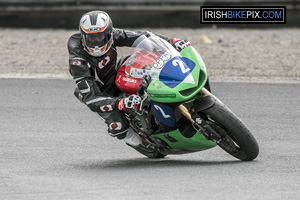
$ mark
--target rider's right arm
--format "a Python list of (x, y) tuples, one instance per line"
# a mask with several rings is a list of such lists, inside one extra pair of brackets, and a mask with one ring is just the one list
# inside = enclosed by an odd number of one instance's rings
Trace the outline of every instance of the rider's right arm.
[[(78, 49), (76, 45), (76, 41), (71, 37), (68, 43), (69, 57), (69, 71), (73, 78), (79, 90), (82, 97), (82, 101), (94, 112), (105, 112), (110, 111), (117, 110), (117, 104), (120, 98), (113, 98), (104, 96), (101, 92), (95, 81), (95, 79), (91, 72), (91, 68), (89, 63), (84, 59), (80, 55), (80, 48)], [(109, 109), (103, 109), (106, 105)]]
[(86, 61), (82, 60), (75, 59), (70, 59), (70, 72), (73, 77), (73, 78), (82, 97), (82, 100), (92, 111), (97, 112), (106, 112), (116, 110), (118, 110), (118, 106), (117, 106), (120, 98), (114, 97), (107, 97), (102, 94), (100, 90), (95, 81), (95, 78), (91, 75), (91, 71), (90, 70), (89, 65)]

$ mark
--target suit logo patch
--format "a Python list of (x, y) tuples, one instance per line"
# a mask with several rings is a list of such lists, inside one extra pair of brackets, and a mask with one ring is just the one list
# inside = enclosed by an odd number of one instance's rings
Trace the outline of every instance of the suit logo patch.
[(82, 64), (82, 61), (78, 60), (75, 61), (71, 64), (77, 66), (78, 66)]
[(113, 109), (111, 105), (103, 105), (105, 106), (101, 106), (100, 109), (102, 112), (106, 112), (114, 110)]
[(117, 130), (121, 130), (122, 126), (123, 125), (119, 122), (114, 122), (110, 124), (109, 125), (109, 129), (114, 131)]
[(110, 63), (110, 58), (111, 57), (107, 56), (105, 58), (98, 63), (98, 67), (101, 69), (105, 67), (106, 66), (109, 61)]

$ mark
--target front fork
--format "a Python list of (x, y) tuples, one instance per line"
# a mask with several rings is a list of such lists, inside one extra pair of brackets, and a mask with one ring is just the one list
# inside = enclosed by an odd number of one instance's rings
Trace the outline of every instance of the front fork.
[[(196, 121), (192, 118), (191, 114), (186, 107), (182, 104), (177, 107), (180, 112), (184, 116), (191, 122), (193, 127), (199, 131), (202, 134), (209, 140), (219, 143), (221, 141), (221, 137), (219, 135), (205, 120), (200, 117), (198, 118), (197, 116)], [(203, 88), (200, 91), (200, 95), (197, 99), (193, 108), (192, 109), (193, 112), (197, 112), (197, 113), (210, 107), (214, 105), (215, 101), (217, 101), (216, 97), (213, 96), (207, 89)]]

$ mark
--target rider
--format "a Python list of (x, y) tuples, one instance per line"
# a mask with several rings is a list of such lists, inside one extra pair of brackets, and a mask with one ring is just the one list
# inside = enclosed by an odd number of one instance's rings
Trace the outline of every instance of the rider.
[(162, 35), (156, 34), (146, 31), (131, 31), (115, 28), (113, 28), (112, 22), (108, 14), (102, 11), (92, 11), (83, 15), (80, 20), (79, 27), (80, 32), (73, 35), (68, 39), (69, 62), (69, 70), (77, 86), (74, 93), (77, 98), (86, 105), (94, 112), (98, 113), (105, 121), (108, 126), (108, 131), (110, 135), (119, 139), (123, 139), (128, 144), (135, 147), (142, 143), (139, 135), (130, 127), (123, 111), (125, 109), (135, 109), (140, 103), (141, 99), (138, 95), (133, 95), (123, 98), (118, 97), (120, 92), (115, 85), (115, 77), (118, 69), (125, 61), (128, 57), (123, 57), (117, 61), (117, 55), (116, 46), (124, 46), (131, 47), (137, 38), (142, 35), (148, 37), (152, 35), (156, 35), (164, 39), (170, 43), (179, 51), (191, 44), (186, 40), (182, 40), (175, 38), (170, 38)]

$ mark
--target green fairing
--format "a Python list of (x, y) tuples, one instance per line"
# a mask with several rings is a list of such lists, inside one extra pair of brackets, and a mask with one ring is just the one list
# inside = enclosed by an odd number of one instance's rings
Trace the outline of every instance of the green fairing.
[[(153, 137), (156, 137), (161, 139), (167, 143), (171, 148), (176, 149), (194, 151), (200, 151), (209, 149), (215, 147), (216, 145), (215, 143), (206, 139), (203, 135), (198, 132), (192, 137), (191, 138), (187, 138), (182, 135), (178, 129), (175, 130), (171, 132), (158, 134), (153, 135)], [(171, 141), (166, 138), (172, 138)]]
[[(201, 57), (198, 53), (192, 46), (186, 48), (180, 52), (181, 56), (189, 59), (193, 61), (196, 65), (191, 73), (195, 81), (195, 84), (185, 83), (181, 83), (177, 86), (173, 88), (170, 88), (160, 81), (156, 79), (152, 80), (147, 89), (151, 99), (157, 102), (167, 103), (176, 102), (182, 102), (190, 100), (193, 96), (197, 94), (205, 84), (207, 80), (207, 74), (205, 65)], [(156, 134), (152, 136), (158, 138), (159, 138), (167, 143), (171, 148), (181, 150), (195, 151), (199, 151), (209, 149), (215, 147), (216, 145), (215, 143), (206, 139), (199, 131), (192, 137), (188, 138), (184, 137), (178, 129), (171, 132)]]
[[(165, 85), (165, 84), (158, 80), (153, 80), (149, 85), (147, 89), (147, 90), (150, 95), (151, 99), (157, 102), (169, 103), (174, 102), (181, 102), (186, 101), (193, 97), (194, 95), (198, 93), (205, 84), (207, 80), (207, 76), (206, 67), (201, 57), (195, 49), (191, 46), (184, 48), (180, 53), (182, 57), (186, 57), (195, 62), (195, 67), (191, 73), (195, 81), (195, 84), (185, 83), (181, 83), (177, 86), (175, 88), (171, 88)], [(189, 89), (193, 89), (192, 90), (186, 93), (182, 94), (180, 92), (184, 91)]]

